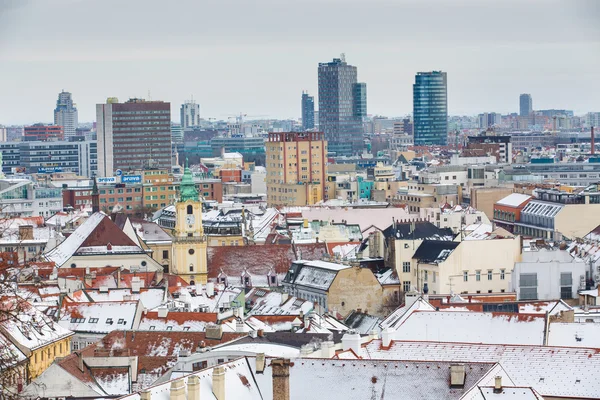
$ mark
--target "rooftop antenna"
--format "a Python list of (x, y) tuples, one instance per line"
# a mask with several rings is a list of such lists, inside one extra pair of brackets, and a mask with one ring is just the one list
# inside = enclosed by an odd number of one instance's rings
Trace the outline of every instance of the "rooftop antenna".
[(340, 57), (341, 61), (345, 63), (346, 61), (345, 57), (345, 53), (341, 53)]
[(150, 89), (148, 89), (148, 94), (147, 96), (149, 101), (152, 100), (151, 93)]

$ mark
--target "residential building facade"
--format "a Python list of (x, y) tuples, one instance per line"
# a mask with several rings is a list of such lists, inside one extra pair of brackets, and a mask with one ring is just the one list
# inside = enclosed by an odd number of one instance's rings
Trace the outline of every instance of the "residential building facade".
[(269, 205), (311, 205), (323, 200), (325, 180), (328, 143), (321, 132), (307, 132), (303, 133), (289, 132), (287, 133), (270, 133), (266, 145), (267, 161), (266, 165), (267, 171), (267, 201)]
[(29, 126), (24, 126), (24, 135), (23, 139), (26, 141), (62, 141), (64, 138), (64, 134), (63, 127), (58, 125), (47, 125), (40, 123)]

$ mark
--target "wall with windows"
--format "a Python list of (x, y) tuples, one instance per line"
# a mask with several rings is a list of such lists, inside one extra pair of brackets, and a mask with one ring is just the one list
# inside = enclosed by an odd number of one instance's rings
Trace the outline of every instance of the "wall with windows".
[(511, 279), (511, 289), (517, 293), (518, 300), (541, 300), (562, 299), (566, 300), (576, 298), (581, 284), (587, 268), (585, 262), (580, 259), (574, 259), (566, 250), (550, 249), (543, 248), (523, 252), (522, 261), (516, 263)]

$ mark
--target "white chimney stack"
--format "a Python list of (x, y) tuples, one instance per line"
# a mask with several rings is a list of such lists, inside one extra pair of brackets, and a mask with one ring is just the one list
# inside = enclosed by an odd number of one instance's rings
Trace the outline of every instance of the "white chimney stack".
[(335, 345), (333, 341), (326, 341), (321, 343), (321, 357), (328, 359), (330, 359), (334, 357), (336, 353), (335, 350)]
[(361, 345), (361, 338), (359, 334), (353, 330), (349, 330), (343, 335), (342, 340), (342, 348), (344, 351), (348, 350), (352, 350), (358, 355), (360, 351)]
[(168, 308), (166, 307), (159, 307), (157, 313), (159, 318), (166, 318), (168, 314)]
[(392, 328), (388, 327), (382, 331), (382, 345), (383, 347), (388, 348), (391, 344), (393, 335), (396, 331)]
[(214, 283), (212, 282), (207, 282), (206, 287), (206, 295), (209, 297), (213, 297), (215, 293), (214, 288)]

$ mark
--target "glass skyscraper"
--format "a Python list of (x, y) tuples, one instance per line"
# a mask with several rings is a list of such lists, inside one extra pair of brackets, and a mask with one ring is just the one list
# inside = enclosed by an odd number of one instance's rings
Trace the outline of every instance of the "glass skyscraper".
[(530, 94), (521, 94), (520, 97), (520, 116), (523, 117), (529, 117), (533, 111), (532, 104), (532, 98)]
[(421, 72), (417, 73), (413, 87), (413, 119), (414, 141), (415, 145), (447, 145), (448, 123), (447, 98), (447, 76), (445, 72), (437, 71), (430, 72)]
[(319, 102), (319, 129), (325, 133), (325, 138), (328, 142), (329, 152), (339, 155), (348, 155), (358, 154), (362, 152), (364, 142), (363, 138), (362, 117), (363, 110), (366, 115), (366, 84), (357, 84), (357, 68), (346, 63), (345, 59), (339, 58), (327, 63), (319, 63), (318, 70)]
[(302, 112), (302, 129), (307, 130), (314, 129), (315, 123), (314, 97), (303, 91), (302, 96), (301, 106)]

